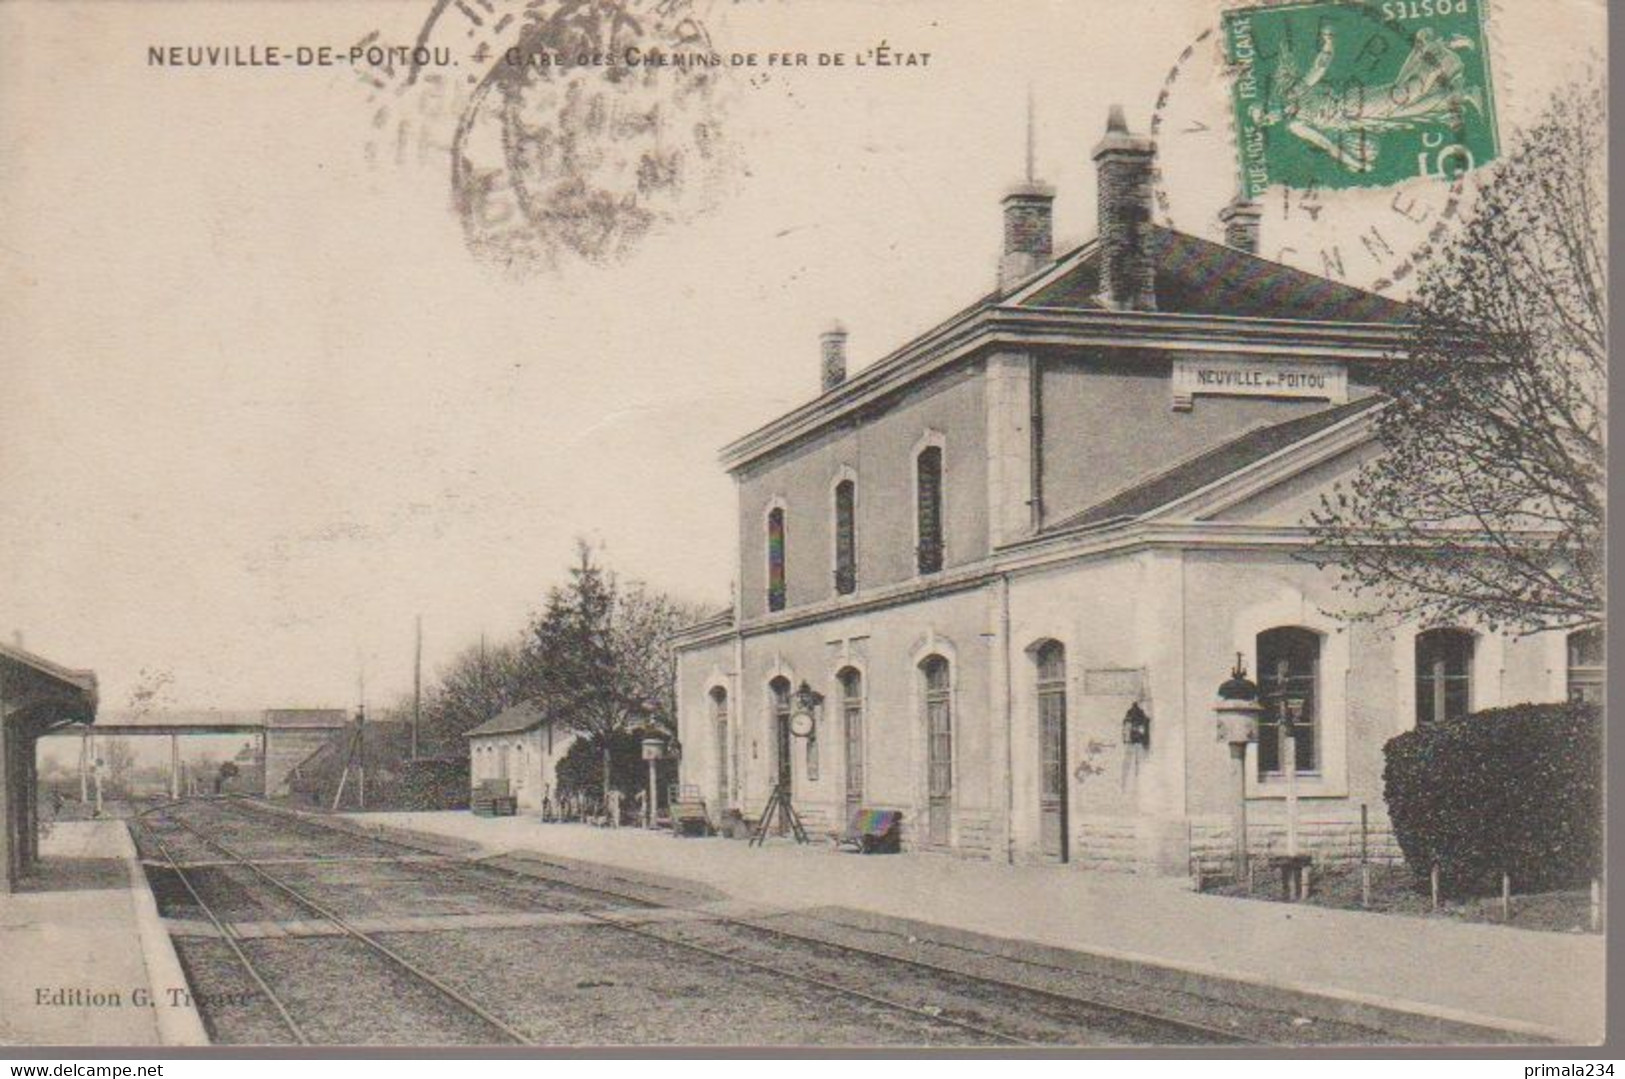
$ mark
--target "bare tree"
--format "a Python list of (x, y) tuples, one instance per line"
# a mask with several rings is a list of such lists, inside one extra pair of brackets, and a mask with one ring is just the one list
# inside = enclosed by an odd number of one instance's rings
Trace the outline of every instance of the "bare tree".
[(128, 781), (135, 762), (134, 751), (125, 738), (113, 737), (105, 739), (100, 751), (102, 761), (107, 773), (110, 787), (121, 796), (129, 796)]
[[(522, 645), (515, 641), (473, 644), (462, 651), (448, 664), (435, 685), (425, 692), (424, 712), (425, 743), (462, 749), (461, 740), (464, 733), (525, 699), (528, 690), (527, 661)], [(409, 697), (391, 711), (403, 716), (411, 714)]]
[(700, 620), (711, 611), (703, 606), (678, 599), (654, 589), (639, 580), (618, 587), (612, 629), (612, 638), (620, 677), (626, 681), (630, 691), (643, 701), (646, 709), (645, 724), (676, 737), (676, 651), (672, 641), (679, 630)]
[(1430, 254), (1419, 279), (1405, 354), (1377, 367), (1378, 386), (1389, 399), (1375, 420), (1383, 452), (1324, 497), (1311, 519), (1317, 538), (1311, 558), (1341, 574), (1341, 586), (1372, 601), (1369, 615), (1403, 615), (1434, 622), (1471, 622), (1523, 632), (1591, 626), (1602, 621), (1606, 402), (1606, 109), (1600, 80), (1560, 92), (1481, 188), (1470, 216)]

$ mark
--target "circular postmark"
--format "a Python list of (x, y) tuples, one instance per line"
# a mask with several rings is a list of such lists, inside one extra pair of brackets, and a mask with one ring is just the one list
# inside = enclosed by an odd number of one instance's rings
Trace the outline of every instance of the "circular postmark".
[[(1488, 47), (1479, 0), (1428, 0), (1425, 19), (1419, 1), (1289, 0), (1227, 11), (1223, 23), (1206, 28), (1179, 53), (1164, 80), (1151, 118), (1160, 158), (1155, 198), (1160, 223), (1170, 227), (1200, 201), (1209, 222), (1238, 193), (1260, 204), (1260, 255), (1380, 293), (1400, 288), (1464, 206), (1467, 172), (1493, 158), (1497, 149)], [(1230, 178), (1216, 189), (1213, 178)]]
[(733, 165), (734, 152), (724, 136), (724, 63), (688, 0), (439, 0), (419, 33), (411, 57), (449, 50), (457, 57), (454, 68), (431, 68), (412, 61), (378, 79), (371, 159), (446, 166), (450, 183), (450, 203), (473, 255), (519, 273), (553, 269), (569, 258), (599, 263), (626, 255), (653, 229), (691, 219), (715, 205)]

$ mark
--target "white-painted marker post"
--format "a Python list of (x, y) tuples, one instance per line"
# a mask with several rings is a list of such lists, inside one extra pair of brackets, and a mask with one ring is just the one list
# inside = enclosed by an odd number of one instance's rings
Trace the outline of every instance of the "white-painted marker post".
[(1501, 912), (1503, 921), (1510, 921), (1510, 909), (1511, 887), (1509, 874), (1503, 872), (1502, 877), (1501, 900)]
[(1431, 906), (1433, 910), (1437, 911), (1439, 907), (1439, 868), (1436, 863), (1431, 867), (1430, 876)]
[(1362, 908), (1369, 908), (1371, 903), (1370, 886), (1370, 872), (1368, 852), (1368, 804), (1362, 803), (1360, 807), (1361, 827), (1361, 851), (1360, 855)]

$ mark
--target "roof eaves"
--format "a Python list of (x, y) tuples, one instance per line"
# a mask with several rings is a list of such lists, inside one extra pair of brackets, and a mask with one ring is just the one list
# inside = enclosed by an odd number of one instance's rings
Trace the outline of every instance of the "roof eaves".
[[(1255, 426), (1224, 442), (1189, 456), (1176, 463), (1128, 484), (1090, 506), (1059, 521), (1044, 530), (1048, 534), (1143, 519), (1154, 513), (1195, 497), (1246, 472), (1262, 467), (1288, 453), (1300, 449), (1307, 443), (1328, 438), (1371, 415), (1382, 402), (1382, 397), (1372, 396), (1304, 416), (1269, 424)], [(1322, 426), (1312, 426), (1301, 435), (1189, 489), (1176, 491), (1136, 512), (1121, 512), (1098, 517), (1103, 508), (1124, 500), (1135, 492), (1149, 489), (1186, 469), (1230, 451), (1247, 442), (1289, 426), (1325, 416), (1334, 412), (1343, 414)]]

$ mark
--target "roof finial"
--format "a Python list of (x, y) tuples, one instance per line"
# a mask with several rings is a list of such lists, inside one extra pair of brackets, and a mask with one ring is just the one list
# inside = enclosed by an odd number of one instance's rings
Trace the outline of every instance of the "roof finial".
[(1026, 180), (1029, 185), (1033, 184), (1035, 180), (1035, 103), (1033, 85), (1029, 82), (1027, 89), (1026, 162)]
[(1107, 128), (1108, 132), (1128, 133), (1128, 129), (1123, 109), (1120, 104), (1112, 104), (1109, 109)]

